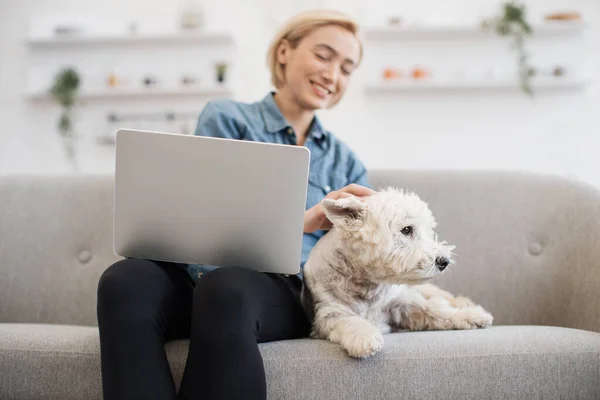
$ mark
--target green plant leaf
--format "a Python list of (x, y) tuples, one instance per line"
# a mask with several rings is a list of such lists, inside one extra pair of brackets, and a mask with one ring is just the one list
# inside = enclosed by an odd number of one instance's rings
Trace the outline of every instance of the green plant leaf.
[(50, 89), (50, 93), (57, 103), (64, 107), (71, 107), (75, 102), (76, 95), (80, 84), (80, 79), (78, 74), (73, 68), (67, 68), (60, 71), (55, 78), (52, 88)]
[(494, 29), (498, 35), (512, 37), (511, 45), (518, 55), (518, 62), (520, 84), (523, 91), (529, 95), (533, 94), (530, 84), (530, 74), (531, 68), (527, 63), (528, 58), (525, 49), (525, 38), (533, 33), (533, 29), (526, 19), (526, 8), (524, 4), (513, 1), (503, 3), (502, 12), (500, 16), (482, 21), (482, 26), (486, 26)]

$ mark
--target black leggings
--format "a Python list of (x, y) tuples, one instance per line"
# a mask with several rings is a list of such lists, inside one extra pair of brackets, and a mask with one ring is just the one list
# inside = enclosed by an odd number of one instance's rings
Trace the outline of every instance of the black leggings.
[[(113, 264), (104, 272), (99, 281), (97, 308), (101, 350), (102, 387), (105, 400), (126, 399), (193, 399), (197, 400), (224, 399), (266, 399), (266, 383), (263, 363), (257, 343), (305, 337), (309, 334), (310, 325), (302, 309), (299, 296), (302, 281), (297, 277), (263, 273), (243, 268), (220, 268), (206, 275), (196, 284), (182, 267), (176, 264), (135, 259), (126, 259)], [(168, 340), (190, 338), (188, 357), (178, 395), (167, 359), (164, 345)]]

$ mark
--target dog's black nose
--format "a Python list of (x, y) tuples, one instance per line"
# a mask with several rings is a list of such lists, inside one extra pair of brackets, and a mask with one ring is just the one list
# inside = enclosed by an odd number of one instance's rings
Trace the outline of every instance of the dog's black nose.
[(444, 257), (437, 257), (436, 260), (436, 265), (440, 271), (442, 271), (449, 265), (450, 261), (448, 258)]

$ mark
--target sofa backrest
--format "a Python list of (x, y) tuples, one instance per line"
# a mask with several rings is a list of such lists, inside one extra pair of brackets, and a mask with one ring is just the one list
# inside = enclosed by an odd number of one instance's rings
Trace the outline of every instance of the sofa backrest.
[(66, 175), (62, 176), (10, 176), (0, 177), (0, 322), (25, 322), (85, 325), (96, 325), (96, 291), (99, 278), (107, 267), (122, 257), (114, 256), (112, 244), (114, 176), (102, 176)]
[[(433, 282), (454, 293), (468, 296), (492, 312), (496, 324), (536, 324), (566, 326), (600, 331), (600, 192), (585, 185), (550, 176), (512, 172), (420, 171), (391, 170), (370, 172), (370, 181), (377, 188), (393, 186), (414, 191), (429, 204), (437, 220), (440, 239), (456, 245), (456, 264)], [(112, 252), (113, 208), (113, 176), (0, 176), (0, 322), (27, 322), (96, 325), (96, 291), (99, 278), (105, 269), (120, 258)]]

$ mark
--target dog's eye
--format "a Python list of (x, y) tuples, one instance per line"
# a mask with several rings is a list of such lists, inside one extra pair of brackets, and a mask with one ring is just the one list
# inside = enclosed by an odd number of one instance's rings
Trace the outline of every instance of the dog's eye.
[(412, 226), (405, 226), (401, 231), (401, 233), (408, 236), (412, 234), (413, 230)]

